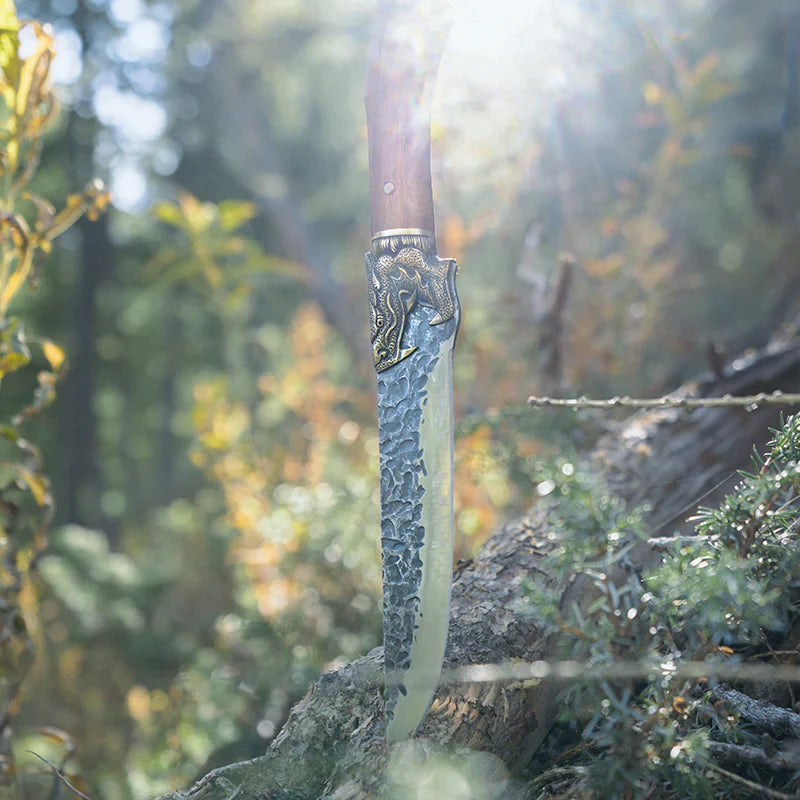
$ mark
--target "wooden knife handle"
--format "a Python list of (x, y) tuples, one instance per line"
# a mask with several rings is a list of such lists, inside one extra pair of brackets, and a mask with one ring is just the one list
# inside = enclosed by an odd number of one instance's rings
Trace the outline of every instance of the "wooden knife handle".
[(371, 47), (366, 96), (366, 107), (369, 145), (370, 201), (372, 233), (402, 228), (415, 228), (435, 232), (430, 160), (430, 124), (433, 87), (449, 25), (440, 13), (420, 10), (420, 3), (407, 0), (393, 0), (381, 3), (379, 26)]

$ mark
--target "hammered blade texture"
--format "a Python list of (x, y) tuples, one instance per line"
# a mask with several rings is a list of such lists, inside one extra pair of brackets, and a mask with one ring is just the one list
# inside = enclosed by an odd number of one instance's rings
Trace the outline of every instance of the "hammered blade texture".
[[(400, 694), (407, 694), (402, 678), (403, 671), (409, 668), (414, 635), (420, 621), (418, 617), (423, 568), (420, 552), (425, 542), (426, 532), (422, 524), (424, 496), (423, 477), (427, 474), (426, 455), (422, 450), (420, 430), (424, 407), (428, 401), (428, 381), (439, 358), (442, 344), (455, 335), (458, 322), (458, 315), (444, 323), (431, 325), (436, 316), (435, 309), (417, 305), (408, 316), (403, 338), (403, 348), (417, 348), (412, 354), (378, 376), (378, 414), (380, 437), (381, 534), (384, 614), (384, 653), (386, 674), (395, 676), (387, 682), (386, 719), (391, 719)], [(449, 590), (443, 586), (444, 603), (448, 602)]]

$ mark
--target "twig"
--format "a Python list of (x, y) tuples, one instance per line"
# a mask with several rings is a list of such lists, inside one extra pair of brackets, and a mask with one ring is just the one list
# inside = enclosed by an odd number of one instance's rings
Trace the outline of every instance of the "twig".
[(585, 662), (566, 660), (562, 661), (507, 662), (503, 663), (471, 665), (445, 670), (441, 678), (444, 683), (450, 682), (483, 683), (499, 681), (540, 681), (546, 679), (569, 680), (608, 680), (657, 679), (667, 674), (683, 679), (714, 678), (721, 680), (743, 680), (760, 682), (777, 681), (800, 681), (800, 666), (784, 664), (776, 665), (745, 663), (719, 663), (700, 661), (655, 663), (646, 661), (619, 661), (611, 664), (587, 666)]
[[(743, 693), (725, 686), (716, 686), (711, 693), (711, 701), (725, 700), (731, 708), (743, 718), (761, 730), (779, 738), (788, 737), (800, 738), (800, 715), (788, 709), (776, 706), (770, 702), (756, 700)], [(800, 770), (800, 761), (796, 768)]]
[(764, 749), (748, 745), (741, 745), (712, 741), (708, 745), (709, 751), (714, 757), (730, 764), (737, 764), (746, 763), (776, 771), (800, 769), (800, 753), (786, 750), (779, 750), (772, 756), (768, 755)]
[(53, 764), (48, 760), (34, 751), (28, 750), (27, 752), (33, 755), (47, 765), (60, 780), (72, 791), (83, 800), (92, 800), (87, 796), (71, 784), (64, 774), (63, 771)]
[(775, 800), (798, 800), (798, 794), (789, 795), (769, 788), (751, 781), (737, 774), (724, 769), (715, 764), (709, 762), (708, 767), (732, 781), (740, 784), (761, 795), (766, 796)]
[(773, 650), (771, 649), (765, 652), (753, 654), (748, 657), (751, 660), (784, 656), (792, 656), (796, 657), (798, 655), (798, 651), (794, 650)]
[(532, 396), (527, 398), (527, 404), (532, 407), (560, 407), (574, 409), (587, 409), (591, 408), (608, 409), (620, 407), (644, 409), (657, 408), (682, 408), (725, 407), (740, 406), (752, 410), (762, 405), (800, 405), (800, 394), (784, 393), (778, 390), (771, 393), (760, 393), (756, 395), (738, 396), (727, 394), (720, 397), (709, 397), (705, 398), (689, 397), (635, 398), (623, 396), (601, 399), (591, 399), (584, 396), (576, 398), (561, 398)]
[(536, 776), (531, 782), (531, 786), (537, 786), (546, 783), (555, 778), (566, 777), (573, 777), (585, 774), (586, 770), (582, 767), (553, 767)]
[(696, 544), (699, 542), (709, 542), (710, 538), (705, 536), (689, 535), (681, 536), (653, 537), (647, 540), (647, 544), (651, 549), (658, 550), (665, 550), (675, 545), (679, 546)]

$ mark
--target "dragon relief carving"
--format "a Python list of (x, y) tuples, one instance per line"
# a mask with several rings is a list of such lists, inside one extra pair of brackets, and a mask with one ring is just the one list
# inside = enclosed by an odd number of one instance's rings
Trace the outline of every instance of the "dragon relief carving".
[(430, 325), (445, 323), (454, 316), (457, 300), (455, 286), (456, 263), (454, 259), (441, 259), (436, 256), (432, 240), (427, 237), (390, 237), (375, 240), (371, 251), (366, 254), (366, 263), (371, 314), (370, 323), (374, 363), (377, 373), (386, 370), (412, 354), (417, 347), (402, 348), (402, 340), (408, 316), (417, 304), (432, 308), (437, 312)]

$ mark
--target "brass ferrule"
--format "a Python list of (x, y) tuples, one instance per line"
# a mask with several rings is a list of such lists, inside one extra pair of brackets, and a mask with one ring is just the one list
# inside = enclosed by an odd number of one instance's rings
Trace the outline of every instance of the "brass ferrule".
[(427, 253), (435, 252), (435, 237), (433, 231), (417, 228), (398, 228), (379, 231), (372, 236), (371, 252), (375, 257), (385, 254), (396, 255), (402, 247), (413, 247)]
[(372, 242), (377, 239), (408, 235), (423, 236), (431, 238), (435, 238), (433, 231), (419, 228), (397, 228), (395, 229), (382, 230), (372, 235)]

